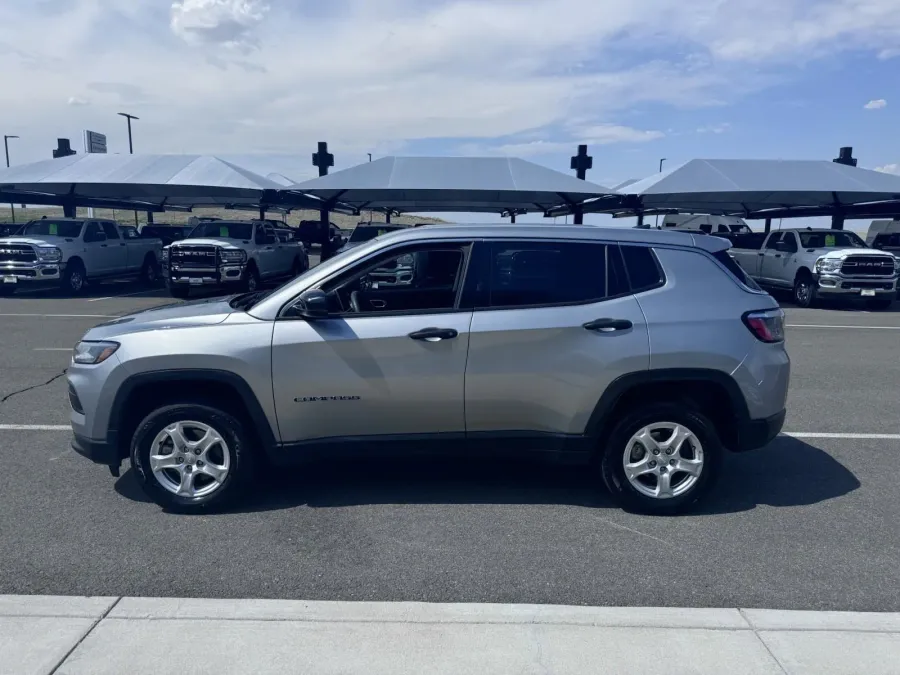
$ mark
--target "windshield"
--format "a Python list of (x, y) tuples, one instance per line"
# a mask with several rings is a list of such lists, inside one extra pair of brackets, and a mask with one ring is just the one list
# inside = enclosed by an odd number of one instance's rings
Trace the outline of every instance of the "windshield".
[(253, 223), (213, 222), (208, 222), (197, 225), (190, 234), (188, 238), (217, 238), (251, 240), (253, 231)]
[(22, 234), (28, 236), (56, 236), (68, 238), (77, 238), (80, 234), (83, 224), (82, 222), (45, 219), (31, 222), (24, 227)]
[(809, 249), (834, 248), (867, 248), (867, 246), (860, 237), (851, 232), (839, 231), (831, 232), (803, 232), (799, 233), (802, 248)]
[(404, 228), (401, 226), (392, 226), (388, 225), (382, 226), (372, 226), (366, 225), (364, 226), (357, 226), (353, 231), (349, 239), (349, 243), (358, 243), (368, 241), (387, 233), (396, 231)]

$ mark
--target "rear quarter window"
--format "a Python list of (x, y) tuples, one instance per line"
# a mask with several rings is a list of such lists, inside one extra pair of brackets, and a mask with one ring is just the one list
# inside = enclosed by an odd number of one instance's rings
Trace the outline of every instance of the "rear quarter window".
[(761, 290), (754, 280), (746, 274), (740, 266), (732, 257), (728, 251), (718, 251), (712, 255), (720, 263), (743, 285), (753, 290)]
[(632, 293), (638, 293), (659, 287), (665, 282), (662, 270), (651, 248), (631, 245), (621, 245), (620, 247)]

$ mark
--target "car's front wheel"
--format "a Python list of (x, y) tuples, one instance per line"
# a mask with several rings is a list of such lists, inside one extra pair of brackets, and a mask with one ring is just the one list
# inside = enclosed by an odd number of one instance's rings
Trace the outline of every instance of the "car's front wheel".
[(191, 404), (176, 404), (159, 408), (148, 415), (139, 425), (132, 439), (131, 462), (142, 488), (151, 499), (164, 508), (181, 512), (203, 512), (228, 506), (241, 497), (252, 478), (252, 455), (250, 437), (239, 420), (230, 414), (211, 406)]
[(666, 515), (682, 512), (703, 496), (713, 483), (718, 473), (723, 453), (722, 445), (714, 426), (704, 415), (688, 407), (677, 404), (653, 404), (627, 412), (610, 434), (601, 462), (602, 479), (616, 500), (626, 509), (642, 513)]

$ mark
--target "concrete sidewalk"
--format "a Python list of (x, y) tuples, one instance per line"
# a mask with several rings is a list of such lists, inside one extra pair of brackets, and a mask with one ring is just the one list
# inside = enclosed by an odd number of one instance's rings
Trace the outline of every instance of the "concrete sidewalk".
[(660, 673), (761, 674), (900, 673), (900, 614), (882, 614), (731, 609), (615, 608), (522, 605), (331, 602), (37, 596), (0, 596), (0, 674), (22, 675), (244, 673), (291, 673), (391, 675), (513, 673)]

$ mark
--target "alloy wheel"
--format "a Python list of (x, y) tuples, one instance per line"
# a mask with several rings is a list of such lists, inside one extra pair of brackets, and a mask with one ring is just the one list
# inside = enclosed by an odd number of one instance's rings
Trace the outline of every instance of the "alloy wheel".
[(687, 493), (696, 485), (703, 471), (704, 455), (702, 446), (696, 435), (683, 425), (671, 422), (660, 422), (643, 427), (633, 435), (627, 444), (623, 456), (623, 466), (625, 475), (634, 489), (646, 496), (658, 499), (668, 499)]
[(194, 421), (180, 421), (167, 425), (154, 439), (150, 448), (149, 464), (154, 477), (163, 488), (179, 497), (192, 498), (207, 496), (220, 488), (228, 476), (231, 466), (231, 451), (221, 434), (205, 423)]

